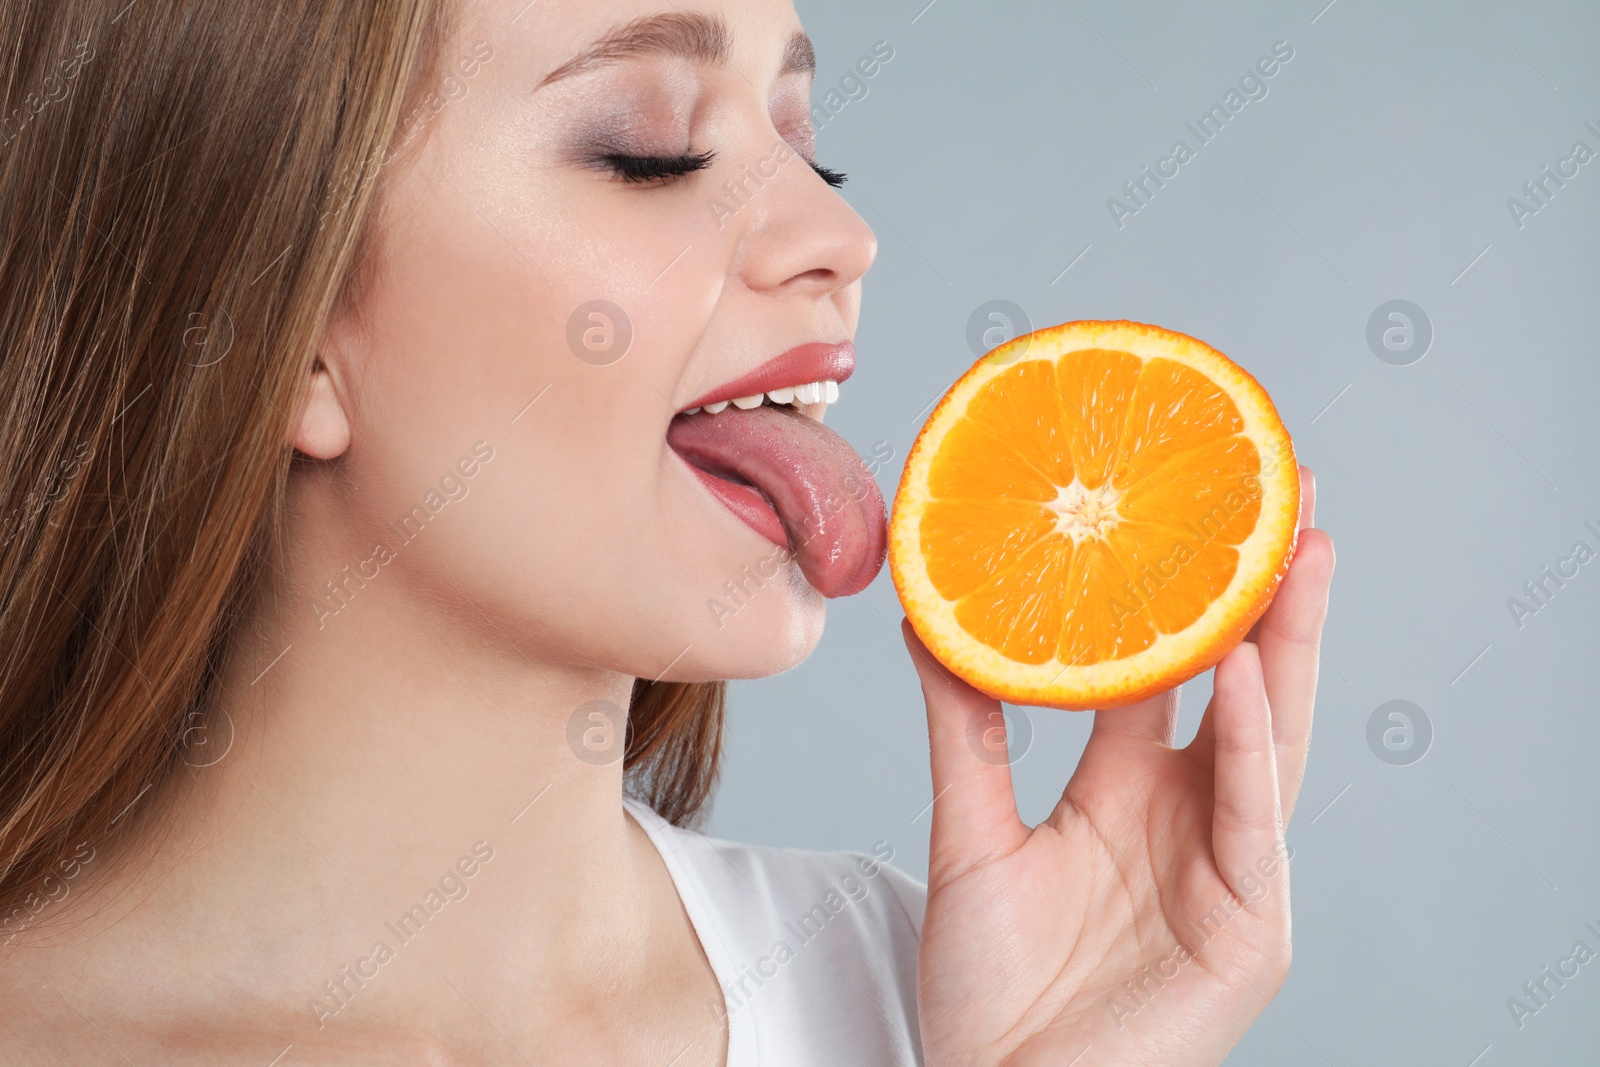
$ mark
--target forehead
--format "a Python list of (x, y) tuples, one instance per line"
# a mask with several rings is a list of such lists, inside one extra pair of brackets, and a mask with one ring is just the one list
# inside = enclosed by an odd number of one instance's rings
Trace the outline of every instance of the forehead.
[(514, 45), (532, 67), (539, 86), (637, 58), (674, 57), (709, 66), (776, 64), (779, 73), (810, 72), (815, 66), (814, 53), (789, 0), (730, 0), (692, 5), (663, 4), (661, 0), (461, 0), (460, 34)]

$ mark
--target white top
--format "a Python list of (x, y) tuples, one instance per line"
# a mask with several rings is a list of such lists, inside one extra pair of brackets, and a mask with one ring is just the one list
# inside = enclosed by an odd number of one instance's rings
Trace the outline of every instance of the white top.
[(874, 854), (757, 847), (722, 840), (674, 826), (644, 804), (627, 797), (624, 802), (659, 851), (723, 992), (723, 1003), (705, 1006), (718, 1020), (727, 1011), (729, 1067), (919, 1067), (922, 1063), (916, 1008), (916, 962), (926, 894), (924, 886), (888, 864), (894, 850), (884, 842), (874, 846)]

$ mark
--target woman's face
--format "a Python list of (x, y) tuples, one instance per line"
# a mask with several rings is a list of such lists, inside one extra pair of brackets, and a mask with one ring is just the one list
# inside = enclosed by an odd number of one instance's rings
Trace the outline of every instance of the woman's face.
[(814, 647), (823, 626), (824, 598), (864, 586), (882, 562), (882, 502), (858, 458), (819, 423), (825, 402), (680, 414), (701, 401), (843, 378), (858, 314), (861, 277), (875, 257), (875, 236), (812, 165), (810, 53), (789, 0), (757, 0), (658, 7), (659, 0), (462, 0), (457, 35), (443, 47), (438, 90), (409, 121), (429, 134), (414, 162), (393, 173), (379, 233), (380, 269), (361, 314), (366, 327), (336, 323), (324, 351), (351, 429), (343, 479), (328, 479), (342, 547), (366, 575), (379, 568), (429, 609), (512, 634), (524, 655), (672, 680), (761, 676), (794, 666)]

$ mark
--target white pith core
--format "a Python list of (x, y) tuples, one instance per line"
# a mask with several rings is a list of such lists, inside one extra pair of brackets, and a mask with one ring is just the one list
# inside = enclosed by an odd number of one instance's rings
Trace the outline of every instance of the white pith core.
[(1045, 504), (1057, 514), (1057, 531), (1070, 536), (1076, 545), (1091, 537), (1102, 538), (1121, 520), (1116, 507), (1121, 498), (1121, 493), (1108, 483), (1092, 489), (1086, 487), (1075, 478), (1071, 484), (1058, 488), (1057, 500)]

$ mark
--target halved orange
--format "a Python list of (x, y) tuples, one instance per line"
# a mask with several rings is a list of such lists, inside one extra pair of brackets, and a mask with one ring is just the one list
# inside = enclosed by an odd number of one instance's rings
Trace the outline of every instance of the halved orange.
[(1120, 707), (1172, 687), (1212, 666), (1239, 642), (1268, 606), (1287, 569), (1297, 538), (1300, 482), (1292, 442), (1265, 389), (1220, 351), (1180, 333), (1131, 321), (1077, 321), (1023, 335), (988, 353), (950, 388), (923, 426), (907, 459), (890, 521), (889, 560), (894, 583), (915, 633), (943, 664), (984, 693), (1016, 703), (1074, 709)]

